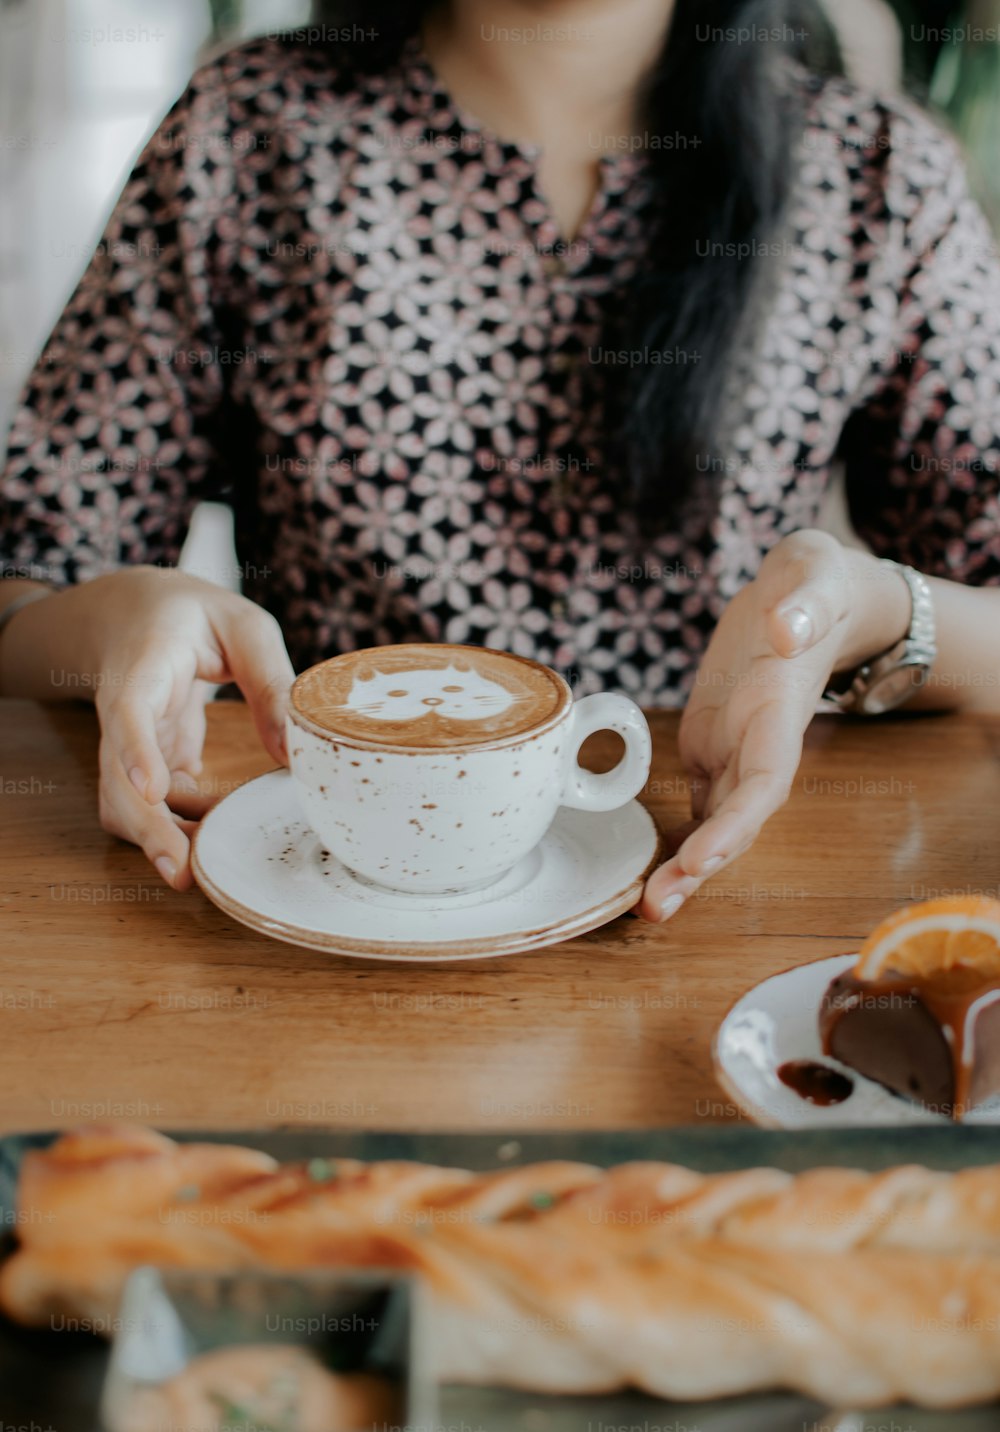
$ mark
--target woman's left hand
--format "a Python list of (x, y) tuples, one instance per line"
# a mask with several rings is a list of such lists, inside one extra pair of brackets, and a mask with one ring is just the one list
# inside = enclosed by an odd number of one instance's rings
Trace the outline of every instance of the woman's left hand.
[(766, 821), (786, 802), (799, 765), (804, 735), (833, 672), (852, 668), (892, 646), (906, 633), (910, 619), (910, 594), (902, 575), (867, 553), (843, 547), (834, 537), (819, 531), (801, 531), (783, 539), (764, 559), (757, 577), (728, 604), (710, 641), (680, 725), (679, 754), (691, 781), (691, 824), (675, 836), (676, 853), (649, 878), (636, 913), (652, 921), (667, 919), (710, 876), (748, 849)]

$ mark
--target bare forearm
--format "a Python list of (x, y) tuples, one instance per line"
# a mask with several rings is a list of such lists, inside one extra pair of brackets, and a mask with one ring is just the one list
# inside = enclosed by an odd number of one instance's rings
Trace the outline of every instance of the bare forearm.
[(38, 598), (18, 607), (0, 633), (0, 696), (40, 699), (92, 699), (97, 679), (90, 652), (92, 631), (88, 630), (88, 608), (93, 604), (86, 589), (95, 584), (55, 591), (31, 580), (11, 579), (0, 582), (0, 614), (11, 605), (19, 604), (26, 595), (38, 593)]
[[(929, 578), (935, 608), (938, 654), (930, 679), (906, 704), (908, 709), (1000, 711), (1000, 587), (977, 588), (938, 578)], [(839, 576), (851, 615), (835, 670), (850, 671), (899, 642), (909, 627), (912, 599), (899, 571), (863, 550), (847, 549)]]

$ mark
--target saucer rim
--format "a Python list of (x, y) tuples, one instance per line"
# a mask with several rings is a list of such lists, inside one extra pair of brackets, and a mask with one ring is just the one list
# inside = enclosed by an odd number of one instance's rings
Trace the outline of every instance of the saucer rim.
[[(635, 806), (645, 815), (655, 840), (651, 859), (624, 887), (596, 905), (562, 920), (555, 920), (514, 937), (501, 934), (469, 940), (396, 942), (389, 944), (303, 929), (287, 921), (265, 916), (223, 891), (204, 869), (199, 853), (199, 842), (208, 823), (230, 798), (246, 787), (276, 775), (291, 777), (285, 767), (278, 767), (249, 779), (225, 796), (205, 816), (192, 837), (191, 868), (196, 883), (208, 899), (225, 914), (246, 927), (283, 943), (345, 957), (403, 963), (414, 962), (433, 963), (490, 958), (542, 949), (600, 927), (636, 906), (647, 878), (665, 858), (666, 840), (652, 814), (636, 797), (619, 807)], [(617, 812), (601, 812), (610, 816)]]
[[(719, 1022), (712, 1036), (710, 1050), (713, 1072), (719, 1086), (757, 1127), (792, 1132), (823, 1128), (922, 1128), (954, 1126), (956, 1122), (945, 1115), (915, 1106), (923, 1117), (891, 1122), (856, 1113), (849, 1121), (837, 1120), (835, 1107), (827, 1112), (829, 1117), (815, 1117), (808, 1122), (796, 1123), (787, 1122), (778, 1115), (766, 1114), (724, 1064), (720, 1046), (725, 1029), (736, 1010), (764, 987), (791, 974), (812, 966), (841, 964), (846, 969), (857, 959), (857, 950), (837, 955), (827, 955), (788, 966), (756, 982), (732, 1002)], [(826, 1056), (830, 1063), (859, 1083), (880, 1089), (876, 1082), (830, 1056)], [(959, 1121), (958, 1127), (976, 1127), (972, 1121)]]

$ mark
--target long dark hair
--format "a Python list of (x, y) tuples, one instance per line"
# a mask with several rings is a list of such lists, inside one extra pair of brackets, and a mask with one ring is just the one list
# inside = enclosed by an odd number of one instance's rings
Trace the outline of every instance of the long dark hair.
[[(840, 68), (833, 32), (816, 0), (676, 0), (668, 38), (652, 70), (644, 107), (649, 134), (698, 140), (646, 149), (660, 201), (647, 265), (623, 297), (607, 337), (608, 348), (678, 355), (682, 361), (638, 363), (609, 370), (608, 443), (629, 479), (631, 499), (645, 516), (667, 520), (689, 489), (698, 456), (712, 450), (723, 382), (768, 242), (778, 228), (794, 178), (794, 150), (801, 122), (802, 85), (792, 82), (793, 60), (811, 70), (830, 72)], [(317, 18), (366, 37), (340, 46), (344, 63), (370, 72), (390, 64), (419, 25), (434, 0), (319, 0)]]

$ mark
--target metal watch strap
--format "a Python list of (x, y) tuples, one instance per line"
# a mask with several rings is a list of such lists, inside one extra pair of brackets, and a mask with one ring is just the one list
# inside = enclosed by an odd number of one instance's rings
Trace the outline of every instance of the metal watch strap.
[(906, 641), (912, 650), (910, 655), (915, 657), (926, 656), (929, 666), (936, 658), (937, 654), (935, 617), (933, 599), (930, 587), (924, 575), (910, 567), (886, 560), (885, 565), (896, 568), (906, 580), (910, 590), (912, 602), (912, 613), (910, 627)]

